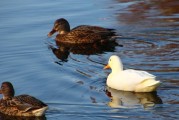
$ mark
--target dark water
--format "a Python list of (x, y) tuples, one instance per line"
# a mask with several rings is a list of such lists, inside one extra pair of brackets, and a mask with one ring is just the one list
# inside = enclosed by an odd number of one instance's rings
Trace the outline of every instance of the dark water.
[[(16, 90), (16, 95), (26, 93), (34, 96), (40, 99), (49, 105), (49, 109), (46, 113), (45, 118), (37, 118), (40, 119), (54, 120), (85, 119), (92, 120), (97, 119), (101, 120), (108, 119), (178, 119), (179, 117), (179, 52), (179, 4), (178, 0), (165, 0), (161, 1), (153, 0), (144, 0), (140, 1), (134, 0), (93, 0), (89, 1), (79, 0), (62, 0), (58, 1), (42, 0), (29, 0), (13, 1), (8, 0), (1, 1), (0, 8), (0, 81), (9, 81), (13, 83)], [(110, 28), (115, 28), (118, 34), (122, 36), (116, 41), (124, 47), (116, 46), (115, 49), (99, 52), (92, 54), (82, 54), (72, 51), (68, 51), (66, 58), (61, 59), (53, 53), (50, 47), (57, 48), (53, 38), (48, 38), (47, 35), (53, 25), (54, 20), (63, 17), (68, 19), (72, 27), (82, 24), (97, 25)], [(106, 92), (105, 80), (110, 71), (104, 71), (103, 66), (112, 54), (116, 54), (120, 56), (124, 64), (125, 68), (130, 68), (146, 70), (155, 75), (163, 83), (158, 90), (157, 93), (145, 94), (116, 91), (110, 89)]]

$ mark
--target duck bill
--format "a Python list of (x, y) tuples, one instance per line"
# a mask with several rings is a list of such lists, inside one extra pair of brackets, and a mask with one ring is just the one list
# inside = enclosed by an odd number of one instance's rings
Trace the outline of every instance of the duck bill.
[(106, 67), (105, 65), (103, 69), (109, 69), (110, 67), (107, 63)]
[(57, 30), (53, 29), (48, 33), (48, 37), (51, 37), (56, 31)]

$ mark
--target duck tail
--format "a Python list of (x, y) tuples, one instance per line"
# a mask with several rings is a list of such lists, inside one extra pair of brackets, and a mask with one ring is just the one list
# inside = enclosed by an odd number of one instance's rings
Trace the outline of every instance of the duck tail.
[(149, 78), (151, 79), (147, 79), (141, 82), (136, 88), (136, 92), (151, 92), (156, 91), (157, 87), (162, 83), (159, 81), (157, 81), (153, 78)]
[(34, 110), (32, 113), (36, 116), (43, 116), (45, 112), (48, 108), (48, 106), (45, 106), (45, 107), (38, 109)]

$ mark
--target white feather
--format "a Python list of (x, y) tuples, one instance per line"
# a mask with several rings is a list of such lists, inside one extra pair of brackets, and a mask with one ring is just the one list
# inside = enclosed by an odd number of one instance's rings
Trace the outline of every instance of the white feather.
[(42, 108), (32, 111), (32, 113), (36, 116), (41, 116), (45, 114), (45, 112), (48, 108), (48, 106)]

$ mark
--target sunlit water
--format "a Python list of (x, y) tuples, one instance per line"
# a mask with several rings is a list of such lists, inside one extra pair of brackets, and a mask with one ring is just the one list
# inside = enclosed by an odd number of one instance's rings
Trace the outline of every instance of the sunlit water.
[[(13, 83), (16, 90), (16, 95), (26, 93), (34, 96), (40, 99), (50, 106), (45, 116), (47, 120), (90, 119), (98, 119), (102, 120), (107, 119), (142, 119), (146, 118), (157, 119), (175, 119), (179, 118), (178, 108), (179, 110), (179, 45), (179, 2), (176, 0), (171, 1), (167, 0), (160, 2), (153, 0), (138, 1), (130, 0), (98, 0), (86, 1), (82, 0), (40, 1), (33, 0), (13, 1), (8, 0), (1, 1), (0, 8), (0, 67), (0, 82), (9, 81)], [(53, 23), (56, 19), (62, 17), (68, 19), (72, 28), (82, 24), (97, 25), (110, 28), (115, 28), (118, 35), (123, 37), (118, 38), (117, 41), (122, 46), (117, 46), (112, 50), (99, 52), (95, 54), (82, 54), (69, 50), (65, 59), (61, 59), (52, 52), (49, 46), (57, 47), (54, 41), (55, 36), (51, 38), (47, 38), (47, 33), (51, 30)], [(103, 65), (107, 63), (108, 59), (113, 54), (120, 55), (125, 68), (131, 68), (145, 70), (157, 76), (157, 79), (163, 83), (155, 94), (137, 94), (112, 90), (106, 88), (105, 79), (111, 70), (103, 70)]]

